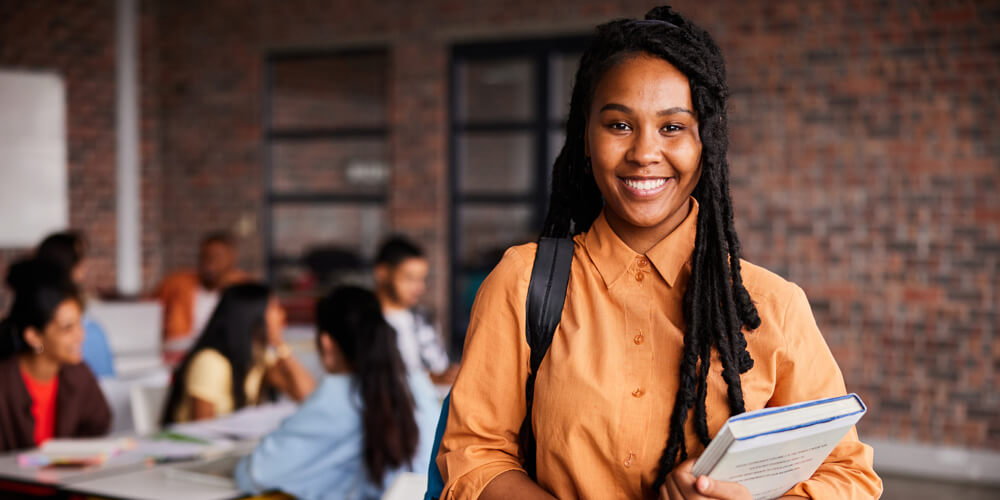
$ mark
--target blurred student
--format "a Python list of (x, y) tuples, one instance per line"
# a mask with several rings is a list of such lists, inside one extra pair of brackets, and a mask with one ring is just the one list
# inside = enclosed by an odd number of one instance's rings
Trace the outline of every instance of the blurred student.
[(154, 294), (163, 306), (163, 322), (164, 356), (168, 363), (175, 364), (191, 344), (196, 336), (206, 325), (219, 300), (221, 290), (230, 285), (247, 280), (246, 274), (236, 268), (237, 256), (234, 238), (227, 232), (218, 232), (207, 235), (200, 244), (197, 270), (185, 270), (176, 272), (166, 277)]
[(78, 290), (58, 269), (36, 259), (21, 260), (10, 267), (7, 283), (14, 291), (14, 300), (8, 315), (0, 324), (0, 452), (36, 447), (52, 437), (91, 437), (108, 433), (111, 421), (111, 412), (94, 376), (86, 364), (82, 363), (81, 347), (85, 335), (81, 323), (82, 308)]
[(409, 371), (428, 372), (436, 384), (452, 384), (457, 374), (457, 366), (450, 363), (448, 355), (436, 330), (416, 307), (426, 290), (426, 282), (429, 270), (429, 263), (421, 248), (404, 237), (395, 236), (383, 243), (376, 257), (375, 267), (376, 293), (386, 320), (397, 331), (397, 345), (403, 360)]
[[(80, 291), (84, 304), (87, 300), (83, 290), (84, 279), (87, 269), (87, 243), (82, 233), (75, 231), (65, 231), (49, 235), (40, 243), (35, 253), (36, 258), (53, 266), (62, 272)], [(85, 334), (82, 346), (83, 359), (95, 375), (102, 378), (115, 376), (112, 352), (104, 330), (98, 322), (84, 311), (82, 322)]]
[(383, 318), (380, 304), (372, 293), (361, 288), (345, 286), (335, 289), (316, 305), (317, 343), (326, 374), (311, 397), (276, 430), (264, 438), (252, 453), (240, 461), (235, 472), (236, 482), (243, 491), (258, 494), (263, 491), (278, 490), (306, 499), (326, 498), (351, 500), (378, 499), (402, 470), (426, 473), (438, 413), (440, 409), (433, 387), (425, 374), (407, 371), (396, 347), (396, 333)]
[(232, 286), (224, 290), (217, 306), (204, 330), (174, 372), (162, 420), (163, 424), (214, 418), (262, 401), (262, 391), (268, 387), (273, 388), (300, 402), (312, 392), (315, 382), (284, 342), (285, 312), (266, 285), (247, 283)]

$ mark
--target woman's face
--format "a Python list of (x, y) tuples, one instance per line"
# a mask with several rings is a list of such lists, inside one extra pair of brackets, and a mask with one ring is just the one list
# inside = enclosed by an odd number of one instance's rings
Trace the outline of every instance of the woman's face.
[(76, 364), (82, 361), (81, 347), (84, 339), (84, 332), (81, 321), (81, 308), (75, 300), (66, 299), (56, 309), (52, 319), (45, 327), (40, 336), (36, 330), (30, 328), (26, 333), (26, 339), (31, 347), (37, 352), (41, 346), (40, 355), (61, 364)]
[(683, 221), (688, 212), (688, 200), (700, 177), (701, 144), (697, 118), (694, 113), (688, 78), (666, 60), (646, 54), (639, 54), (627, 58), (606, 72), (597, 85), (588, 114), (586, 134), (586, 153), (591, 160), (595, 181), (605, 200), (606, 216), (615, 230), (640, 231), (661, 231), (663, 237)]

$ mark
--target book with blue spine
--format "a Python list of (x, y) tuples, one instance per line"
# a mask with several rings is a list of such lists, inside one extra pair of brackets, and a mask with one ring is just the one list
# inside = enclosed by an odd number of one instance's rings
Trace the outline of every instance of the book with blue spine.
[(695, 476), (706, 475), (713, 479), (740, 483), (749, 489), (755, 500), (770, 500), (778, 498), (797, 484), (810, 478), (834, 448), (867, 411), (860, 397), (853, 394), (751, 411), (729, 418), (696, 462), (692, 470)]

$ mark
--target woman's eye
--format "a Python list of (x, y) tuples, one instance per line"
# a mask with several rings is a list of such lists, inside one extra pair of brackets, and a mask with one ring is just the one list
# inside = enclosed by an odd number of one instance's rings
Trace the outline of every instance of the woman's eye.
[(621, 122), (617, 122), (609, 125), (609, 128), (616, 131), (626, 131), (630, 130), (630, 128), (628, 124)]
[(663, 127), (662, 130), (667, 133), (671, 133), (676, 132), (683, 130), (683, 127), (674, 124), (670, 124)]

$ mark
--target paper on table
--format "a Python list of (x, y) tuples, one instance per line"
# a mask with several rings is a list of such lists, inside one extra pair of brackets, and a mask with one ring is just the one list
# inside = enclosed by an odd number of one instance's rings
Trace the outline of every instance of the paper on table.
[(135, 449), (130, 452), (139, 455), (144, 458), (159, 461), (170, 461), (207, 458), (221, 455), (234, 448), (234, 444), (227, 440), (217, 440), (206, 443), (201, 443), (168, 439), (138, 439)]
[(47, 441), (38, 449), (23, 453), (18, 455), (18, 464), (22, 467), (40, 467), (52, 465), (100, 465), (112, 457), (127, 449), (134, 447), (135, 443), (132, 438), (94, 438), (90, 439), (51, 439)]
[(252, 440), (259, 439), (277, 428), (282, 420), (293, 413), (298, 406), (291, 402), (282, 402), (275, 404), (245, 408), (226, 416), (214, 419), (178, 424), (171, 427), (171, 431), (199, 438), (211, 440), (222, 438), (241, 440)]

